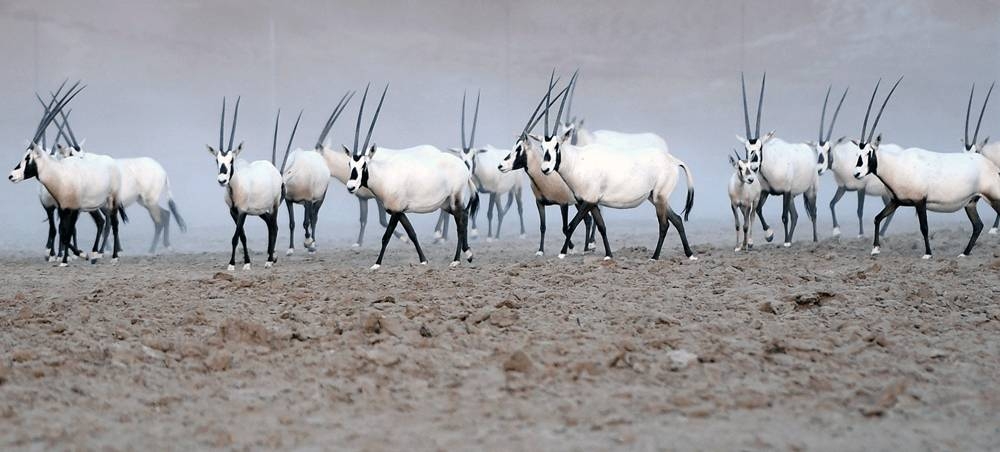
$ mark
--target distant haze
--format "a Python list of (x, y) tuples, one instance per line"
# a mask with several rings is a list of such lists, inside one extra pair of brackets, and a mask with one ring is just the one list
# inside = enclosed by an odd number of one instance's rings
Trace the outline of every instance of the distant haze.
[[(731, 171), (725, 157), (743, 131), (738, 79), (744, 69), (755, 92), (762, 71), (769, 73), (762, 126), (789, 141), (815, 140), (822, 98), (828, 84), (852, 87), (834, 135), (858, 135), (867, 98), (876, 79), (906, 76), (880, 124), (887, 142), (957, 153), (970, 83), (984, 88), (1000, 74), (1000, 3), (993, 1), (615, 1), (402, 1), (398, 2), (262, 1), (0, 1), (0, 51), (5, 56), (1, 74), (0, 135), (8, 172), (20, 157), (41, 112), (32, 92), (53, 90), (65, 78), (84, 80), (89, 86), (72, 104), (75, 131), (86, 139), (85, 150), (119, 156), (151, 156), (163, 163), (171, 177), (175, 198), (190, 224), (224, 250), (233, 231), (205, 144), (216, 141), (221, 97), (243, 96), (237, 139), (247, 142), (247, 159), (269, 159), (274, 112), (280, 106), (288, 119), (300, 108), (306, 109), (295, 146), (311, 147), (327, 114), (344, 91), (392, 83), (373, 141), (388, 148), (430, 143), (443, 148), (458, 145), (461, 91), (483, 89), (478, 142), (509, 146), (543, 91), (551, 68), (566, 76), (579, 66), (581, 73), (573, 114), (585, 117), (587, 128), (657, 132), (666, 138), (672, 152), (693, 167), (697, 197), (693, 220), (730, 219), (724, 187)], [(35, 180), (0, 187), (0, 204), (15, 212), (4, 217), (5, 244), (20, 249), (40, 249), (44, 238)], [(320, 237), (344, 243), (357, 232), (357, 204), (335, 180), (320, 219)], [(122, 232), (132, 243), (145, 245), (153, 232), (145, 213), (135, 206), (128, 211), (135, 221)], [(331, 133), (334, 144), (351, 142), (357, 97)], [(609, 228), (627, 219), (655, 224), (650, 206), (609, 215)], [(1000, 137), (1000, 99), (994, 99), (980, 134)], [(826, 175), (820, 195), (820, 217), (828, 222), (833, 180)], [(847, 196), (840, 210), (842, 222), (854, 230), (854, 196)], [(526, 183), (525, 200), (530, 232), (537, 230), (533, 199)], [(381, 234), (372, 206), (367, 238), (374, 242)], [(284, 247), (287, 218), (282, 208), (280, 250)], [(429, 235), (431, 216), (422, 216), (417, 226)], [(771, 216), (778, 225), (777, 202), (770, 203)], [(513, 235), (515, 220), (507, 220), (504, 231)], [(913, 214), (904, 208), (898, 216), (909, 221)]]

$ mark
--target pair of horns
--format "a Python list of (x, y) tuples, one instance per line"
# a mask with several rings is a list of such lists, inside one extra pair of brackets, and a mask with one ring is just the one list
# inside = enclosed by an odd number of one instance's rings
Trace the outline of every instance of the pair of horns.
[[(288, 156), (295, 134), (303, 113), (301, 109), (290, 135), (288, 141), (282, 162), (280, 168), (280, 173), (284, 175), (284, 172)], [(274, 132), (272, 144), (272, 154), (271, 158), (272, 166), (275, 162), (277, 145), (278, 131), (280, 119), (280, 109), (279, 109), (276, 116)]]
[(750, 142), (754, 142), (760, 138), (760, 124), (763, 96), (766, 83), (766, 72), (763, 74), (757, 109), (755, 134), (751, 134), (747, 97), (744, 74), (741, 71), (741, 80), (743, 107), (744, 112), (746, 139)]
[[(71, 140), (65, 134), (63, 130), (64, 126), (68, 127), (68, 117), (72, 111), (71, 109), (67, 112), (60, 112), (63, 121), (54, 120), (57, 127), (57, 133), (54, 145), (58, 145), (60, 138), (68, 144), (71, 144)], [(43, 116), (49, 114), (49, 106), (37, 92), (35, 94), (36, 98), (40, 103), (44, 110)], [(42, 149), (48, 149), (46, 128), (41, 135)], [(55, 100), (56, 94), (50, 92), (50, 96)], [(72, 142), (75, 143), (75, 136)]]
[[(544, 134), (547, 139), (553, 137), (557, 132), (556, 128), (562, 120), (563, 111), (567, 97), (567, 93), (574, 84), (578, 75), (579, 69), (574, 72), (568, 85), (557, 95), (555, 99), (551, 99), (551, 91), (557, 82), (553, 80), (555, 68), (550, 75), (549, 88), (546, 97), (548, 105), (544, 113)], [(549, 111), (556, 100), (562, 97), (559, 110), (556, 119), (556, 123), (551, 125), (551, 134), (550, 132)]]
[[(521, 139), (525, 138), (543, 118), (546, 118), (546, 124), (545, 133), (547, 137), (549, 133), (547, 116), (548, 112), (552, 105), (567, 93), (572, 84), (568, 85), (552, 99), (552, 90), (560, 80), (554, 77), (554, 70), (553, 68), (546, 93), (539, 102), (527, 123), (521, 134)], [(544, 115), (538, 115), (544, 103), (546, 108)]]
[(343, 95), (331, 114), (328, 118), (315, 145), (315, 149), (320, 149), (330, 130), (350, 101), (355, 93), (355, 91), (349, 91)]
[(226, 99), (224, 96), (222, 106), (222, 112), (220, 121), (219, 142), (219, 152), (227, 153), (232, 151), (238, 117), (238, 113), (241, 97), (238, 97), (235, 105), (228, 146), (223, 152), (225, 123), (226, 113)]
[(468, 139), (468, 144), (466, 141), (465, 122), (466, 124), (466, 94), (463, 90), (463, 100), (461, 122), (461, 135), (462, 149), (466, 151), (470, 150), (474, 145), (474, 141), (478, 119), (481, 91), (477, 92), (477, 96), (471, 133)]
[(965, 121), (965, 128), (964, 143), (967, 148), (971, 148), (972, 145), (976, 144), (978, 140), (978, 136), (981, 124), (987, 104), (995, 84), (994, 81), (991, 85), (985, 98), (981, 109), (973, 137), (972, 141), (970, 143), (968, 134), (970, 114), (975, 87), (975, 84), (973, 83), (967, 108), (967, 113)]
[(364, 107), (366, 103), (367, 96), (370, 85), (370, 81), (366, 86), (359, 110), (356, 126), (354, 141), (354, 149), (351, 151), (356, 155), (360, 155), (366, 150), (370, 142), (370, 139), (384, 101), (385, 96), (389, 85), (387, 83), (381, 96), (379, 103), (371, 121), (365, 141), (363, 146), (359, 148), (358, 144)]
[[(878, 123), (886, 105), (897, 87), (903, 78), (902, 75), (895, 83), (883, 102), (869, 132), (867, 128), (870, 112), (880, 84), (881, 82), (881, 77), (877, 82), (869, 102), (864, 120), (859, 146), (863, 149), (867, 143), (870, 143), (875, 134)], [(866, 132), (868, 133), (866, 138)]]
[(844, 92), (836, 108), (828, 129), (826, 134), (824, 137), (824, 130), (825, 116), (827, 109), (827, 105), (832, 88), (832, 84), (828, 88), (824, 101), (820, 124), (819, 127), (819, 134), (818, 143), (822, 145), (826, 143), (830, 140), (839, 112), (849, 90), (849, 87), (845, 88)]
[(61, 114), (64, 107), (87, 86), (80, 86), (80, 81), (75, 82), (60, 98), (59, 96), (68, 81), (64, 81), (53, 95), (49, 103), (45, 104), (45, 112), (37, 127), (31, 143), (37, 144), (44, 134), (49, 125), (50, 125), (57, 115)]

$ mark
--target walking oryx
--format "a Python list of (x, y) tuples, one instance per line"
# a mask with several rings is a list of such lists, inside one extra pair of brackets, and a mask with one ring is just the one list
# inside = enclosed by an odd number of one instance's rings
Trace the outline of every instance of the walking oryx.
[[(978, 153), (939, 153), (917, 148), (908, 148), (897, 154), (883, 152), (879, 149), (881, 135), (875, 136), (879, 120), (888, 101), (902, 78), (901, 76), (886, 97), (872, 125), (871, 132), (865, 135), (870, 111), (878, 89), (878, 82), (869, 103), (858, 146), (863, 152), (857, 159), (855, 176), (860, 179), (871, 173), (883, 182), (891, 194), (890, 202), (874, 219), (876, 231), (881, 221), (900, 206), (913, 206), (916, 210), (925, 247), (924, 259), (929, 259), (932, 253), (929, 243), (927, 211), (944, 212), (955, 212), (964, 208), (973, 228), (969, 242), (959, 257), (969, 255), (983, 227), (975, 204), (981, 198), (985, 198), (994, 210), (1000, 213), (1000, 168)], [(880, 254), (880, 236), (876, 233), (871, 255)], [(966, 134), (965, 144), (975, 143), (975, 138), (970, 142)]]
[[(568, 250), (570, 236), (587, 212), (594, 212), (597, 205), (623, 209), (634, 208), (647, 199), (654, 205), (659, 225), (659, 237), (652, 259), (658, 260), (665, 235), (671, 223), (678, 231), (686, 256), (693, 260), (697, 259), (689, 247), (681, 216), (675, 213), (669, 205), (669, 197), (676, 186), (678, 178), (678, 169), (683, 169), (687, 177), (688, 191), (683, 214), (686, 220), (693, 205), (694, 195), (693, 179), (686, 164), (662, 149), (652, 148), (623, 150), (597, 143), (581, 147), (570, 144), (571, 130), (558, 135), (553, 129), (553, 135), (546, 134), (543, 138), (530, 134), (531, 139), (540, 143), (543, 154), (541, 165), (542, 172), (547, 175), (558, 173), (581, 206), (566, 232), (566, 240), (559, 256), (563, 258)], [(594, 219), (603, 239), (607, 260), (612, 257), (603, 219), (600, 214), (595, 214)], [(561, 104), (559, 116), (563, 113)]]
[[(463, 92), (463, 102), (461, 132), (462, 136), (462, 147), (448, 150), (461, 158), (472, 173), (472, 178), (480, 193), (489, 193), (487, 216), (488, 228), (487, 241), (499, 238), (503, 218), (514, 200), (516, 200), (520, 223), (520, 232), (522, 239), (525, 234), (523, 214), (521, 175), (516, 173), (503, 173), (496, 167), (509, 150), (499, 149), (488, 145), (484, 148), (475, 148), (474, 143), (480, 99), (477, 94), (476, 104), (471, 133), (467, 141), (465, 129), (465, 112), (466, 96)], [(435, 241), (447, 238), (447, 220), (446, 213), (442, 211), (435, 229)], [(476, 212), (470, 212), (472, 226), (471, 235), (476, 236)], [(493, 213), (495, 207), (497, 213), (496, 234), (493, 233)], [(502, 205), (502, 198), (505, 193), (507, 197), (506, 207)]]
[[(577, 206), (578, 212), (582, 210), (578, 201), (564, 180), (556, 174), (544, 174), (542, 170), (542, 157), (529, 138), (529, 134), (545, 115), (539, 115), (540, 108), (545, 105), (547, 114), (548, 108), (566, 92), (560, 93), (555, 99), (551, 99), (551, 90), (555, 86), (552, 74), (547, 92), (541, 99), (516, 140), (510, 152), (496, 167), (504, 174), (521, 168), (528, 174), (539, 215), (540, 242), (536, 255), (543, 256), (545, 239), (546, 225), (545, 206), (559, 205), (562, 219), (562, 230), (564, 234), (568, 229), (568, 206)], [(589, 213), (584, 213), (585, 232), (584, 251), (588, 249), (588, 239), (591, 235), (592, 218), (600, 215), (600, 207), (596, 207)], [(549, 134), (548, 119), (545, 123), (545, 135)], [(568, 248), (573, 249), (574, 245), (570, 240)]]
[[(294, 230), (295, 222), (293, 204), (303, 204), (303, 216), (304, 246), (310, 254), (315, 253), (316, 225), (319, 211), (324, 201), (330, 181), (331, 172), (320, 152), (321, 146), (308, 150), (298, 149), (288, 154), (302, 113), (300, 113), (288, 141), (280, 169), (283, 176), (283, 195), (289, 215), (289, 247), (285, 255), (291, 255), (294, 251)], [(321, 135), (321, 140), (333, 125), (342, 110), (339, 103), (334, 112), (336, 115), (328, 119)], [(272, 150), (277, 149), (278, 119), (276, 119)], [(341, 98), (341, 105), (345, 99)]]
[[(970, 92), (970, 100), (967, 109), (965, 137), (963, 141), (965, 152), (972, 152), (981, 154), (996, 165), (1000, 166), (1000, 142), (989, 143), (989, 137), (984, 138), (981, 142), (977, 142), (978, 134), (989, 96), (994, 86), (992, 83), (980, 113), (980, 116), (975, 129), (974, 139), (970, 142), (968, 138), (968, 125), (971, 106), (972, 95)], [(990, 234), (996, 234), (1000, 225), (1000, 214), (998, 214), (988, 232)]]
[[(174, 216), (181, 231), (186, 232), (186, 223), (180, 215), (170, 189), (170, 182), (165, 170), (156, 160), (147, 157), (127, 158), (113, 159), (119, 169), (121, 180), (118, 198), (123, 209), (137, 202), (147, 210), (154, 225), (154, 236), (148, 252), (154, 255), (162, 232), (163, 240), (163, 247), (170, 248), (169, 232), (170, 216)], [(64, 156), (96, 156), (113, 157), (83, 151), (81, 144), (76, 139), (68, 120), (68, 115), (60, 114), (69, 137), (70, 146), (58, 148)], [(160, 206), (161, 199), (166, 199), (169, 210)], [(107, 229), (103, 234), (107, 237)]]
[(370, 139), (384, 100), (388, 85), (386, 85), (370, 125), (363, 145), (358, 147), (361, 121), (368, 90), (367, 85), (359, 109), (353, 150), (344, 147), (345, 153), (351, 153), (350, 177), (346, 185), (351, 194), (363, 187), (367, 188), (382, 202), (390, 216), (389, 223), (383, 236), (381, 249), (377, 261), (370, 269), (376, 270), (380, 267), (387, 245), (396, 226), (401, 223), (417, 251), (421, 265), (427, 262), (406, 213), (429, 213), (441, 209), (452, 214), (455, 220), (458, 237), (455, 254), (451, 266), (457, 266), (463, 250), (470, 263), (474, 257), (467, 240), (467, 229), (468, 209), (478, 195), (471, 179), (471, 172), (458, 156), (442, 152), (435, 147), (426, 145), (400, 150), (377, 148), (374, 144), (369, 148)]
[(807, 213), (812, 223), (813, 241), (818, 241), (816, 226), (816, 200), (819, 177), (826, 169), (826, 163), (820, 161), (820, 155), (815, 148), (805, 143), (789, 143), (774, 137), (774, 130), (760, 138), (760, 121), (766, 74), (763, 77), (758, 102), (755, 134), (751, 135), (750, 124), (744, 77), (741, 72), (741, 81), (746, 137), (736, 136), (743, 145), (750, 162), (759, 173), (762, 190), (761, 198), (756, 207), (757, 214), (765, 233), (767, 242), (773, 240), (773, 231), (764, 219), (762, 209), (769, 195), (779, 195), (783, 197), (782, 221), (784, 228), (784, 247), (790, 247), (798, 217), (794, 202), (795, 197), (803, 195)]
[(224, 97), (220, 126), (218, 150), (206, 144), (208, 150), (215, 158), (218, 168), (217, 183), (227, 189), (224, 198), (235, 225), (235, 230), (231, 240), (232, 250), (228, 268), (231, 271), (235, 269), (235, 259), (237, 244), (241, 241), (243, 248), (244, 262), (243, 269), (248, 271), (251, 267), (244, 226), (247, 215), (259, 216), (267, 225), (268, 232), (267, 259), (264, 266), (269, 269), (276, 261), (275, 248), (278, 229), (277, 217), (282, 193), (282, 179), (281, 174), (271, 161), (261, 160), (248, 162), (238, 157), (243, 149), (244, 142), (233, 148), (240, 98), (236, 102), (228, 145), (224, 151), (223, 144), (226, 102)]
[[(81, 211), (89, 212), (103, 209), (107, 210), (114, 237), (113, 262), (117, 262), (120, 245), (118, 233), (118, 214), (120, 210), (119, 192), (121, 180), (120, 172), (113, 160), (107, 157), (95, 156), (88, 158), (77, 157), (58, 159), (38, 145), (39, 139), (49, 125), (62, 110), (83, 88), (77, 82), (57, 101), (61, 88), (47, 106), (48, 113), (43, 117), (25, 155), (8, 177), (14, 182), (36, 176), (52, 196), (59, 208), (59, 231), (62, 259), (60, 266), (66, 266), (71, 245), (71, 239), (76, 233), (76, 221)], [(104, 222), (98, 226), (91, 262), (96, 260), (100, 238)], [(123, 212), (123, 221), (127, 219)]]
[[(742, 249), (751, 250), (753, 245), (752, 234), (752, 226), (755, 207), (760, 198), (761, 188), (757, 172), (753, 169), (745, 155), (742, 159), (734, 148), (733, 155), (729, 157), (730, 163), (735, 170), (729, 181), (728, 188), (737, 236), (737, 246), (734, 251), (738, 252)], [(743, 223), (742, 228), (737, 208), (743, 214)], [(742, 230), (742, 240), (740, 235)]]

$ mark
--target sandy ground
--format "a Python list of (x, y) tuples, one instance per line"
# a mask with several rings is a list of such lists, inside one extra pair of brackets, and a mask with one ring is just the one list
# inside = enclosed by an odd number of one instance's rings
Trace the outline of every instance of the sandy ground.
[(0, 292), (0, 449), (171, 449), (230, 448), (403, 450), (690, 450), (776, 449), (781, 450), (983, 450), (1000, 448), (1000, 276), (1000, 239), (985, 235), (971, 258), (955, 259), (968, 234), (959, 228), (934, 233), (935, 259), (921, 261), (918, 235), (891, 236), (879, 258), (869, 258), (869, 239), (828, 239), (817, 244), (797, 243), (791, 250), (761, 243), (751, 254), (734, 254), (728, 229), (695, 237), (698, 262), (683, 259), (673, 230), (662, 262), (648, 262), (653, 235), (634, 232), (615, 236), (616, 260), (607, 263), (594, 256), (533, 257), (534, 239), (475, 244), (476, 262), (447, 269), (452, 247), (426, 245), (432, 265), (420, 266), (410, 245), (394, 243), (380, 272), (366, 272), (378, 250), (327, 247), (314, 256), (297, 254), (266, 270), (258, 253), (253, 271), (224, 272), (228, 252), (126, 256), (119, 265), (76, 263), (60, 270), (28, 253), (7, 254)]

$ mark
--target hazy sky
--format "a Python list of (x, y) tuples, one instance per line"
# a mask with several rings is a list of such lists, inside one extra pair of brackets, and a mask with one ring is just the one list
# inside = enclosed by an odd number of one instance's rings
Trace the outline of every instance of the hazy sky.
[[(852, 86), (835, 135), (857, 134), (866, 99), (876, 78), (906, 76), (880, 125), (888, 141), (949, 152), (958, 151), (970, 83), (987, 84), (1000, 74), (1000, 2), (994, 1), (617, 1), (412, 1), (402, 2), (128, 1), (8, 1), (0, 2), (0, 51), (6, 57), (0, 73), (4, 96), (0, 111), (0, 141), (13, 168), (41, 112), (32, 93), (53, 89), (65, 78), (83, 79), (89, 86), (73, 103), (74, 130), (86, 138), (87, 150), (119, 156), (151, 156), (162, 162), (171, 176), (175, 198), (193, 227), (220, 227), (227, 242), (231, 229), (212, 161), (203, 146), (215, 141), (221, 96), (243, 96), (237, 139), (246, 140), (248, 159), (269, 158), (274, 109), (306, 109), (296, 146), (311, 146), (331, 107), (346, 89), (361, 89), (367, 81), (392, 84), (373, 140), (385, 147), (403, 147), (428, 143), (443, 147), (456, 146), (462, 89), (483, 89), (479, 142), (508, 147), (540, 95), (552, 67), (564, 73), (582, 69), (573, 113), (584, 116), (590, 128), (656, 132), (665, 137), (673, 153), (693, 167), (698, 199), (693, 218), (729, 218), (724, 186), (730, 172), (725, 156), (742, 130), (738, 75), (744, 69), (755, 87), (764, 70), (769, 76), (762, 127), (790, 141), (814, 140), (826, 85)], [(356, 202), (335, 181), (320, 221), (320, 235), (350, 237), (356, 229)], [(26, 214), (4, 218), (7, 237), (41, 240), (41, 208), (29, 207)], [(35, 206), (37, 183), (30, 181), (0, 188), (0, 203)], [(349, 142), (356, 100), (330, 135), (335, 143)], [(1000, 135), (1000, 116), (995, 107), (984, 122), (983, 134)], [(149, 240), (148, 220), (143, 218), (123, 234)], [(832, 183), (828, 177), (820, 194), (821, 217), (827, 219)], [(531, 225), (536, 221), (530, 193), (525, 195)], [(840, 215), (850, 219), (854, 203), (850, 196)], [(651, 208), (631, 215), (645, 215), (653, 222)], [(369, 225), (369, 239), (382, 231)], [(133, 207), (132, 218), (146, 216)]]

